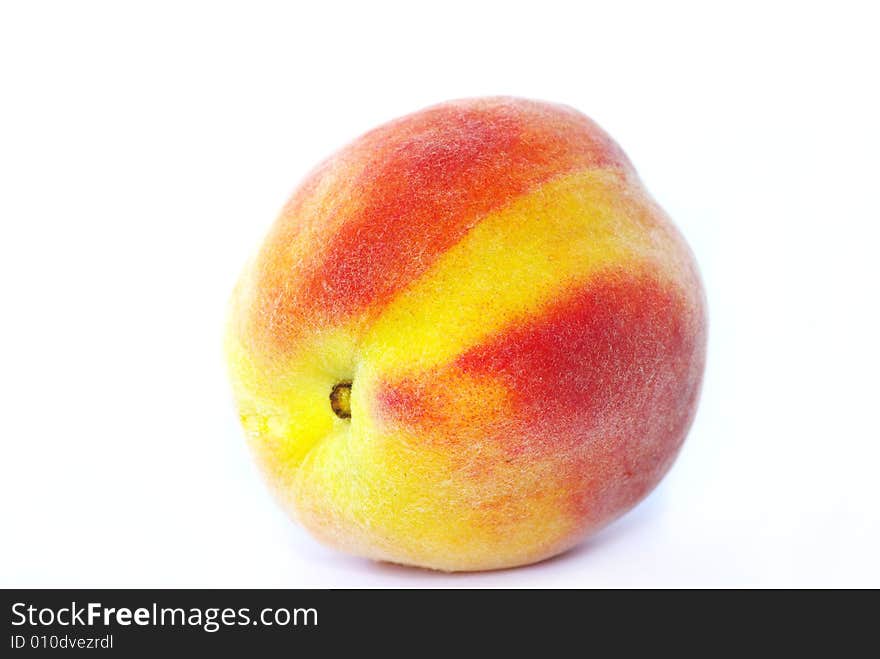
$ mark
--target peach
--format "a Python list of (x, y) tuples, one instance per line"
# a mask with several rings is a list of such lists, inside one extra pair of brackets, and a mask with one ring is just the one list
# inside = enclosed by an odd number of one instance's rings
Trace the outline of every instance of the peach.
[(703, 291), (693, 257), (678, 231), (645, 190), (623, 151), (590, 119), (568, 107), (514, 98), (485, 98), (442, 103), (370, 131), (317, 167), (294, 193), (235, 289), (225, 343), (235, 395), (252, 452), (281, 504), (318, 539), (345, 551), (375, 559), (450, 571), (495, 569), (531, 563), (563, 552), (633, 507), (659, 482), (674, 461), (694, 417), (704, 365), (706, 326)]

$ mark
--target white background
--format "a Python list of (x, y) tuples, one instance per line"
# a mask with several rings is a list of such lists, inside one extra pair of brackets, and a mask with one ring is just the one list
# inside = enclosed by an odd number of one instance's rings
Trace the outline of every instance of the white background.
[[(868, 3), (718, 3), (446, 2), (436, 4), (212, 2), (4, 2), (0, 11), (0, 436), (0, 585), (137, 586), (880, 586), (880, 433), (878, 429), (878, 243), (880, 155), (877, 24)], [(300, 178), (316, 161), (376, 124), (444, 99), (507, 93), (567, 103), (592, 116), (625, 148), (651, 191), (681, 227), (703, 268), (710, 306), (710, 351), (702, 405), (683, 454), (664, 483), (638, 508), (581, 548), (538, 566), (495, 573), (454, 576), (373, 563), (326, 550), (285, 518), (269, 497), (248, 454), (231, 401), (220, 349), (225, 307), (234, 279)]]

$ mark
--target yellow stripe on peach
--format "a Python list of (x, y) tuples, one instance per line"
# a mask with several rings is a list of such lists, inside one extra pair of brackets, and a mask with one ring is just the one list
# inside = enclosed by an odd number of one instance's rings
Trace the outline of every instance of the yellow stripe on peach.
[(399, 294), (381, 314), (361, 342), (361, 358), (371, 371), (362, 375), (392, 379), (414, 374), (443, 364), (507, 326), (535, 313), (570, 287), (577, 286), (604, 269), (630, 267), (633, 262), (648, 262), (673, 277), (681, 277), (678, 264), (663, 255), (678, 252), (677, 236), (657, 223), (658, 210), (644, 195), (631, 193), (632, 184), (620, 170), (591, 169), (560, 177), (482, 219), (463, 240), (447, 251), (425, 275)]

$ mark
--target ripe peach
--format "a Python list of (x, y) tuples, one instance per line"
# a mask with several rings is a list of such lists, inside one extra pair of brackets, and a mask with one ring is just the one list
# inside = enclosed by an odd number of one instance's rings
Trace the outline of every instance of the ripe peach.
[(623, 151), (590, 119), (567, 107), (513, 98), (487, 98), (444, 103), (373, 129), (316, 168), (295, 193), (235, 289), (225, 345), (240, 416), (256, 458), (283, 506), (319, 539), (343, 550), (372, 558), (451, 571), (492, 569), (531, 563), (564, 551), (637, 504), (669, 470), (694, 417), (704, 365), (706, 324), (702, 288), (690, 250), (662, 210), (647, 194)]

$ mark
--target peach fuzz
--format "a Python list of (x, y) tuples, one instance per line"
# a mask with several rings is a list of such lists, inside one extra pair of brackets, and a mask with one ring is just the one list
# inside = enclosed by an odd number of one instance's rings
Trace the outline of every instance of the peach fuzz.
[(703, 292), (693, 257), (677, 230), (645, 190), (623, 151), (590, 119), (568, 107), (515, 98), (485, 98), (442, 103), (370, 131), (317, 167), (295, 192), (234, 290), (225, 347), (241, 419), (255, 458), (282, 506), (317, 538), (336, 548), (369, 558), (450, 571), (497, 569), (536, 562), (566, 550), (633, 507), (660, 481), (676, 457), (695, 414), (705, 359), (706, 321)]

